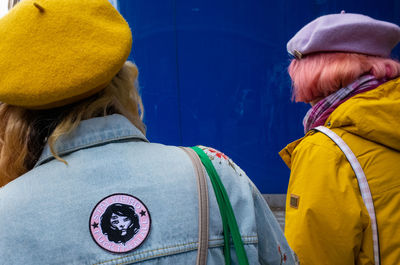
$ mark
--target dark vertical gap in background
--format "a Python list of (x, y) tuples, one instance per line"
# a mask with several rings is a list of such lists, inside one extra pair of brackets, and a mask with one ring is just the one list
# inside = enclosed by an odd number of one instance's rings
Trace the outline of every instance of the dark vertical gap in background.
[(182, 122), (181, 103), (181, 92), (180, 85), (179, 68), (179, 64), (178, 57), (179, 59), (178, 52), (178, 34), (177, 25), (176, 18), (177, 20), (176, 7), (176, 0), (173, 0), (173, 18), (174, 24), (175, 44), (175, 49), (176, 69), (177, 90), (177, 101), (178, 115), (179, 133), (179, 137), (180, 145), (183, 145), (182, 128)]

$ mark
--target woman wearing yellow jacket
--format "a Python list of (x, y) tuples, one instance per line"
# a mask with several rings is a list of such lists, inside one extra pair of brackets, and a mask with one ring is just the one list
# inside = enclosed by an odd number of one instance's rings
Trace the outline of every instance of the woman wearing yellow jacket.
[[(290, 245), (297, 254), (301, 264), (399, 264), (400, 260), (400, 115), (400, 63), (389, 58), (391, 51), (400, 40), (400, 28), (394, 24), (377, 20), (358, 14), (347, 14), (328, 15), (320, 17), (306, 25), (287, 44), (288, 52), (295, 56), (289, 67), (289, 73), (293, 82), (293, 96), (296, 101), (309, 103), (313, 106), (303, 120), (306, 136), (290, 144), (279, 153), (290, 169), (291, 173), (287, 195), (285, 234)], [(321, 125), (327, 127), (343, 139), (354, 153), (366, 176), (375, 209), (378, 236), (377, 240), (378, 258), (374, 257), (373, 231), (371, 227), (373, 220), (367, 209), (360, 192), (359, 183), (353, 169), (342, 150), (326, 135), (314, 129)]]

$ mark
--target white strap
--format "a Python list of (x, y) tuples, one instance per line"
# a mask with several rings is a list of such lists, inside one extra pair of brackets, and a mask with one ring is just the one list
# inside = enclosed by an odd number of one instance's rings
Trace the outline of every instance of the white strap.
[(193, 149), (185, 147), (181, 147), (187, 154), (190, 158), (192, 162), (195, 172), (197, 181), (198, 195), (198, 200), (199, 214), (198, 218), (199, 226), (199, 241), (196, 265), (203, 265), (207, 264), (208, 243), (209, 227), (209, 212), (208, 193), (208, 189), (206, 177), (205, 172), (200, 159), (197, 154)]
[(358, 181), (358, 183), (362, 198), (369, 214), (371, 221), (372, 235), (373, 239), (374, 255), (375, 265), (379, 265), (380, 263), (379, 242), (377, 224), (374, 206), (372, 197), (370, 189), (366, 177), (362, 168), (359, 162), (354, 154), (349, 147), (343, 140), (343, 139), (331, 130), (323, 126), (319, 126), (314, 129), (319, 131), (323, 133), (333, 140), (342, 151), (345, 155), (350, 164), (354, 171)]

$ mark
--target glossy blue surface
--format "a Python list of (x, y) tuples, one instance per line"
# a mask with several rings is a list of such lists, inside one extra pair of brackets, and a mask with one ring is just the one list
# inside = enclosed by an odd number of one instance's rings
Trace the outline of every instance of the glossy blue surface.
[[(204, 0), (200, 1), (188, 0), (175, 1), (169, 0), (157, 1), (119, 0), (120, 11), (128, 21), (133, 31), (134, 43), (130, 59), (135, 61), (139, 68), (139, 80), (145, 108), (145, 121), (148, 127), (148, 137), (150, 141), (168, 144), (189, 146), (200, 144), (213, 147), (223, 151), (242, 167), (263, 193), (285, 193), (290, 171), (277, 154), (288, 143), (303, 136), (302, 119), (309, 106), (291, 102), (291, 84), (286, 70), (289, 60), (286, 50), (286, 42), (304, 25), (318, 16), (343, 10), (350, 13), (363, 13), (372, 17), (400, 24), (400, 0), (351, 0), (310, 0), (302, 1), (290, 0), (274, 1)], [(399, 47), (394, 54), (399, 56)]]

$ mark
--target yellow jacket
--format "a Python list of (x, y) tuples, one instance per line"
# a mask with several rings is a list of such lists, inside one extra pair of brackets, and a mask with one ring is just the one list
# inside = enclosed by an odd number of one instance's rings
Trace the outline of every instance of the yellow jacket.
[[(342, 152), (331, 139), (319, 132), (310, 131), (306, 136), (290, 144), (279, 153), (291, 170), (289, 185), (287, 195), (285, 234), (290, 245), (297, 254), (302, 265), (313, 264), (374, 264), (373, 253), (372, 235), (369, 216), (362, 200), (354, 172)], [(385, 83), (373, 90), (356, 95), (339, 106), (326, 121), (325, 126), (333, 130), (348, 144), (361, 164), (368, 181), (374, 202), (377, 219), (380, 246), (381, 264), (386, 265), (400, 264), (400, 78)]]

